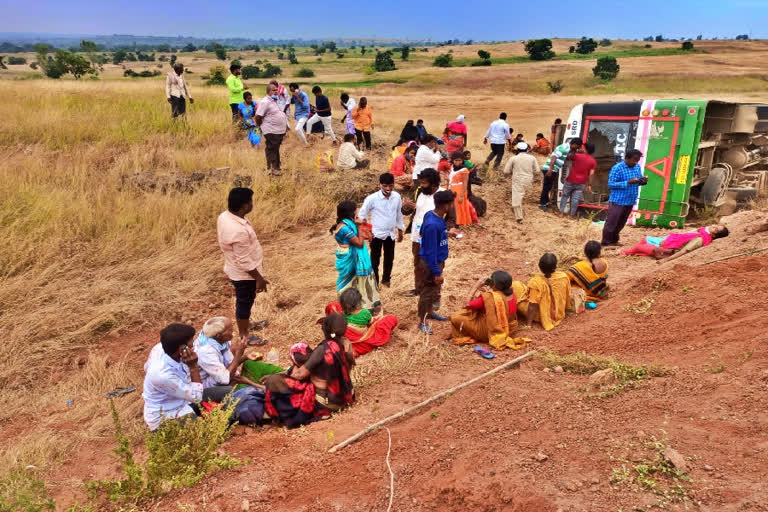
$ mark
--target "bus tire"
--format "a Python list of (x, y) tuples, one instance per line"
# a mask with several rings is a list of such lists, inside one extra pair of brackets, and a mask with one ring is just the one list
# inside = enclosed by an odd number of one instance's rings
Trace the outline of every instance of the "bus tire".
[(700, 198), (702, 203), (709, 206), (714, 206), (723, 196), (727, 188), (727, 170), (723, 168), (712, 168), (706, 180), (701, 189)]

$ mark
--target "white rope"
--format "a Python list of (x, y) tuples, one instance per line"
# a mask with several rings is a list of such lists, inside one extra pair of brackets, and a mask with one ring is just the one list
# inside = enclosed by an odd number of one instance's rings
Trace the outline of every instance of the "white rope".
[(387, 466), (389, 470), (390, 474), (390, 497), (387, 512), (390, 512), (392, 508), (394, 496), (394, 474), (391, 467), (390, 463), (391, 441), (391, 433), (390, 429), (385, 427), (388, 433), (389, 442), (387, 454), (386, 459)]

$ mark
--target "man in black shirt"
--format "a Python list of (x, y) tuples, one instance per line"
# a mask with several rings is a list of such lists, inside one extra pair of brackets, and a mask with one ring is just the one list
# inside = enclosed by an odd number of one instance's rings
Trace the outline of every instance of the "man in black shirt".
[(332, 128), (331, 106), (328, 98), (322, 94), (322, 89), (318, 86), (316, 86), (311, 90), (316, 97), (316, 113), (311, 117), (307, 123), (307, 127), (311, 131), (315, 123), (319, 121), (322, 122), (326, 134), (329, 134), (333, 142), (336, 143), (337, 141), (335, 134)]

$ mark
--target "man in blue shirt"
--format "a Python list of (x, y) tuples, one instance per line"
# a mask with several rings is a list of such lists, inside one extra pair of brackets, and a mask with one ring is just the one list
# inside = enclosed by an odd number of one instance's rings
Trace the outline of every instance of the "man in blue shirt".
[(421, 244), (419, 253), (421, 266), (425, 277), (423, 286), (420, 292), (418, 306), (419, 322), (419, 329), (426, 334), (432, 334), (432, 329), (426, 322), (427, 318), (446, 322), (448, 318), (438, 315), (434, 311), (434, 305), (440, 296), (440, 291), (444, 278), (442, 274), (444, 263), (448, 256), (448, 232), (444, 218), (451, 208), (455, 197), (454, 193), (450, 191), (439, 191), (434, 194), (435, 209), (427, 212), (420, 228)]
[(427, 131), (425, 125), (424, 127), (424, 122), (422, 119), (418, 119), (416, 124), (416, 128), (418, 132), (420, 140), (421, 139), (422, 139), (427, 135)]
[(305, 133), (305, 126), (309, 118), (310, 112), (310, 104), (308, 96), (305, 92), (301, 91), (298, 83), (290, 83), (289, 88), (292, 95), (291, 100), (291, 104), (295, 104), (294, 115), (296, 121), (295, 130), (301, 141), (306, 145), (308, 145)]
[(316, 98), (315, 109), (316, 107), (316, 114), (309, 119), (307, 123), (311, 132), (311, 130), (313, 125), (318, 121), (322, 122), (326, 134), (329, 134), (334, 144), (338, 141), (332, 128), (331, 106), (328, 98), (322, 93), (322, 89), (318, 86), (314, 86), (312, 91)]
[(626, 223), (638, 198), (640, 186), (646, 184), (648, 179), (643, 176), (642, 168), (638, 164), (643, 155), (641, 151), (633, 149), (626, 153), (625, 160), (614, 165), (609, 174), (608, 186), (610, 190), (609, 207), (602, 235), (602, 246), (619, 246), (619, 235)]

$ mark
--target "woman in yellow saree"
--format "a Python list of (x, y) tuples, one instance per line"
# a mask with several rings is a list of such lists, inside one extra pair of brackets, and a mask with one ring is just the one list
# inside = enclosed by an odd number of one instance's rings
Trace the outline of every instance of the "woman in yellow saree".
[(519, 338), (513, 338), (509, 335), (518, 327), (516, 298), (512, 286), (512, 277), (506, 271), (496, 271), (487, 279), (482, 279), (476, 283), (470, 293), (467, 307), (449, 317), (452, 327), (452, 336), (454, 343), (459, 344), (488, 343), (496, 349), (510, 348), (517, 349), (522, 348), (524, 341)]
[(556, 271), (557, 265), (557, 257), (551, 253), (546, 253), (541, 258), (538, 265), (542, 273), (530, 278), (525, 291), (526, 296), (525, 300), (518, 299), (518, 312), (526, 319), (526, 323), (531, 326), (534, 321), (540, 322), (543, 328), (548, 331), (558, 325), (565, 318), (566, 310), (570, 296), (571, 285), (568, 275), (564, 272)]
[(573, 284), (583, 289), (587, 295), (587, 300), (592, 301), (599, 301), (607, 298), (609, 288), (607, 284), (607, 275), (608, 263), (601, 257), (601, 244), (596, 241), (588, 241), (584, 249), (586, 259), (578, 262), (565, 271)]

